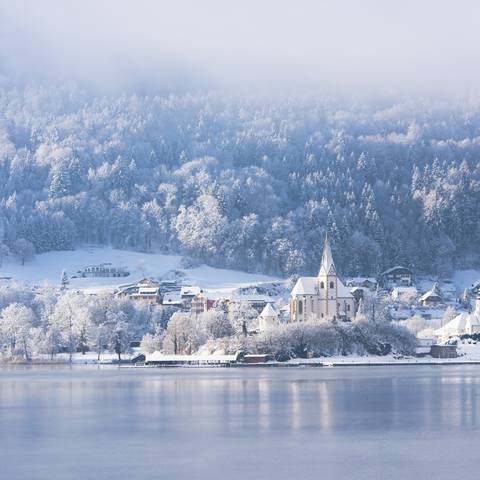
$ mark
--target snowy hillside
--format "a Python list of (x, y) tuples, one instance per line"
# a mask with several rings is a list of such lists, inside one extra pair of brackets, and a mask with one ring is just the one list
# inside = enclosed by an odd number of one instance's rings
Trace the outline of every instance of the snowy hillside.
[(466, 270), (462, 270), (456, 271), (454, 275), (452, 280), (458, 291), (462, 292), (461, 291), (472, 286), (472, 284), (480, 280), (480, 270), (470, 269)]
[[(262, 282), (283, 281), (282, 279), (258, 274), (251, 274), (239, 271), (214, 268), (203, 265), (197, 268), (185, 269), (181, 267), (181, 256), (175, 255), (152, 254), (121, 250), (105, 247), (88, 246), (72, 251), (51, 252), (38, 255), (31, 261), (22, 266), (18, 261), (14, 260), (7, 261), (0, 269), (0, 277), (11, 277), (11, 281), (22, 282), (37, 286), (43, 286), (44, 284), (59, 285), (61, 274), (64, 269), (70, 278), (70, 288), (89, 292), (103, 290), (112, 290), (120, 284), (135, 282), (144, 277), (161, 277), (173, 270), (179, 270), (185, 274), (184, 283), (199, 286), (214, 296), (227, 293), (239, 288)], [(86, 266), (97, 265), (103, 263), (110, 263), (115, 266), (126, 267), (131, 275), (121, 278), (71, 278)]]

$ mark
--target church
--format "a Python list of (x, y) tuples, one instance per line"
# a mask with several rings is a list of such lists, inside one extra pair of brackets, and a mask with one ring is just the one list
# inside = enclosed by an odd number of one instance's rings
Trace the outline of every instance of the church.
[(349, 288), (345, 286), (338, 276), (327, 237), (326, 236), (321, 262), (319, 273), (316, 277), (300, 277), (297, 281), (290, 295), (290, 322), (302, 322), (309, 321), (318, 322), (339, 320), (340, 321), (350, 321), (354, 318), (355, 302), (354, 298)]

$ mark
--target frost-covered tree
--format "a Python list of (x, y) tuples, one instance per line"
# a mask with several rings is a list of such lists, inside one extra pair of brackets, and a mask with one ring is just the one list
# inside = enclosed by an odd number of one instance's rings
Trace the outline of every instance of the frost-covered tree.
[(112, 351), (116, 353), (118, 358), (118, 362), (121, 362), (121, 355), (129, 351), (132, 338), (132, 331), (129, 327), (127, 315), (123, 311), (109, 312), (107, 322), (110, 328), (110, 332), (109, 345)]
[(148, 333), (143, 336), (140, 346), (140, 350), (145, 353), (152, 353), (156, 351), (161, 351), (162, 349), (164, 339), (165, 335), (165, 331), (161, 330), (157, 330), (153, 333)]
[(9, 256), (11, 252), (8, 246), (5, 244), (1, 242), (0, 243), (0, 268), (3, 264), (4, 259)]
[(61, 274), (60, 284), (61, 286), (61, 290), (66, 290), (68, 287), (69, 283), (69, 279), (67, 274), (65, 270), (63, 270)]
[(224, 312), (216, 310), (210, 310), (200, 315), (198, 321), (204, 324), (208, 335), (215, 339), (219, 338), (232, 336), (234, 333), (234, 329), (228, 317)]
[(11, 357), (21, 356), (26, 360), (30, 359), (29, 338), (30, 331), (33, 325), (34, 313), (30, 307), (17, 303), (12, 303), (0, 311), (0, 336), (3, 346)]
[(181, 312), (177, 312), (173, 314), (168, 323), (163, 343), (163, 349), (166, 353), (181, 354), (192, 354), (202, 345), (207, 341), (207, 335), (203, 323), (198, 321), (190, 315)]
[(33, 244), (29, 241), (23, 238), (18, 238), (14, 243), (14, 251), (19, 256), (22, 266), (28, 260), (34, 257), (35, 251)]

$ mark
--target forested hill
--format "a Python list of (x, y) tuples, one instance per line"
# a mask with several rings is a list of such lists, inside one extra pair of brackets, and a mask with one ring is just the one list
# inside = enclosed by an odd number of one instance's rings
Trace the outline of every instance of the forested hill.
[(353, 105), (312, 97), (276, 99), (231, 97), (217, 93), (174, 96), (128, 96), (93, 98), (73, 87), (31, 88), (0, 91), (0, 241), (13, 253), (26, 238), (38, 252), (70, 248), (83, 241), (144, 250), (179, 251), (212, 265), (278, 274), (314, 273), (318, 267), (325, 229), (329, 230), (339, 269), (345, 274), (372, 274), (395, 264), (407, 264), (417, 271), (446, 273), (466, 256), (480, 251), (480, 104), (447, 105), (428, 101)]

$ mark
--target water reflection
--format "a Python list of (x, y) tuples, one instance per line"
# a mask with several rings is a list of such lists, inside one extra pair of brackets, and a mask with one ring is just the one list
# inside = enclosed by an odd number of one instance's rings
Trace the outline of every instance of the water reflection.
[[(271, 457), (283, 451), (279, 463), (307, 453), (297, 451), (295, 445), (307, 443), (312, 450), (309, 462), (326, 461), (327, 452), (335, 458), (338, 444), (348, 444), (352, 450), (377, 438), (400, 451), (406, 444), (395, 445), (396, 439), (426, 438), (431, 442), (459, 437), (458, 445), (471, 434), (478, 440), (479, 429), (477, 412), (480, 406), (480, 371), (475, 367), (391, 367), (386, 368), (305, 369), (143, 370), (126, 369), (22, 370), (9, 369), (0, 371), (0, 454), (0, 460), (15, 459), (15, 448), (33, 454), (44, 452), (69, 455), (75, 450), (89, 452), (93, 459), (109, 450), (112, 455), (123, 455), (127, 450), (132, 455), (152, 455), (147, 462), (150, 468), (160, 465), (180, 468), (178, 452), (189, 450), (191, 455), (202, 455), (206, 463), (212, 453), (235, 443), (233, 456), (255, 444), (263, 455)], [(414, 444), (405, 454), (415, 458)], [(10, 467), (14, 470), (21, 468), (21, 463)], [(104, 450), (91, 450), (100, 444)]]

